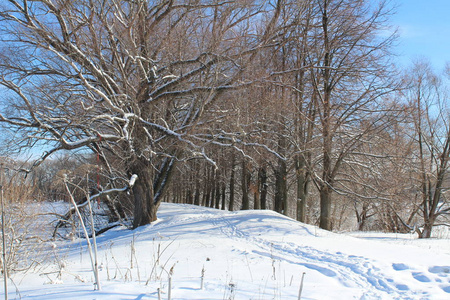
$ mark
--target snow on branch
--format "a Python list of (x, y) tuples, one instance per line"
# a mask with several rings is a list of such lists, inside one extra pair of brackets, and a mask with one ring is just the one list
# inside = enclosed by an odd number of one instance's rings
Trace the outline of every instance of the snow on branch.
[(90, 196), (91, 201), (92, 200), (102, 196), (107, 195), (114, 192), (125, 192), (129, 190), (133, 187), (135, 183), (138, 178), (138, 175), (134, 174), (130, 177), (130, 178), (127, 185), (121, 188), (112, 188), (107, 190), (101, 191), (98, 193), (94, 195)]
[(129, 183), (129, 188), (131, 188), (134, 186), (136, 179), (137, 181), (138, 175), (134, 174), (133, 174), (130, 179), (128, 185)]

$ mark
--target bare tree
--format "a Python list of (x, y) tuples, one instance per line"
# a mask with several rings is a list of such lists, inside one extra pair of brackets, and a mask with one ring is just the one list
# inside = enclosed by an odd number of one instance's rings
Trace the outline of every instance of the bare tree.
[(133, 173), (139, 177), (133, 187), (134, 205), (134, 227), (147, 224), (156, 219), (156, 213), (174, 170), (175, 162), (192, 157), (203, 157), (215, 164), (205, 154), (204, 145), (210, 142), (212, 136), (198, 129), (218, 116), (207, 113), (226, 91), (248, 85), (252, 81), (244, 75), (245, 68), (259, 50), (270, 45), (281, 2), (265, 3), (242, 1), (127, 1), (108, 0), (99, 2), (84, 0), (77, 1), (49, 0), (27, 1), (12, 0), (2, 4), (0, 19), (2, 47), (0, 61), (0, 84), (9, 90), (3, 98), (3, 111), (0, 115), (0, 120), (18, 133), (19, 145), (28, 147), (43, 141), (48, 149), (35, 166), (59, 150), (89, 149), (99, 154), (104, 168), (110, 175), (110, 187), (126, 184)]
[[(363, 141), (363, 137), (384, 124), (383, 120), (386, 110), (384, 101), (380, 101), (383, 96), (395, 89), (391, 84), (389, 74), (385, 71), (389, 69), (386, 59), (393, 36), (382, 38), (377, 34), (386, 26), (387, 18), (389, 11), (385, 1), (380, 1), (378, 5), (374, 5), (365, 0), (350, 1), (322, 0), (317, 2), (316, 16), (320, 21), (320, 27), (316, 29), (315, 39), (309, 48), (308, 59), (316, 68), (312, 70), (313, 85), (318, 98), (317, 105), (318, 130), (321, 137), (322, 156), (319, 162), (320, 170), (316, 170), (313, 179), (320, 195), (320, 227), (328, 230), (332, 229), (333, 222), (332, 197), (337, 187), (338, 174), (342, 166), (347, 163), (349, 157)], [(364, 122), (370, 126), (361, 126)]]
[(450, 209), (446, 194), (447, 189), (450, 188), (448, 184), (448, 176), (450, 153), (450, 116), (448, 108), (445, 104), (445, 99), (447, 95), (441, 80), (432, 70), (428, 62), (420, 61), (415, 63), (412, 69), (409, 73), (410, 77), (409, 100), (414, 109), (412, 113), (415, 130), (414, 139), (418, 147), (417, 155), (415, 160), (418, 166), (418, 170), (417, 183), (421, 201), (419, 208), (422, 221), (415, 229), (421, 238), (430, 238), (434, 226), (439, 224), (438, 221), (440, 217), (450, 214)]

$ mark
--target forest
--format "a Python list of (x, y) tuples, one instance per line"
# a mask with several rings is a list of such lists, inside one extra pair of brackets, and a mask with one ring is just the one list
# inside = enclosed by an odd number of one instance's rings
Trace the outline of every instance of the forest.
[[(76, 0), (10, 0), (0, 3), (0, 105), (2, 189), (5, 193), (6, 205), (31, 201), (69, 201), (71, 196), (81, 205), (89, 199), (105, 204), (110, 222), (121, 222), (134, 228), (154, 222), (161, 202), (185, 203), (232, 211), (268, 209), (330, 231), (353, 231), (416, 232), (420, 238), (430, 238), (434, 226), (450, 226), (449, 180), (450, 132), (447, 83), (450, 78), (450, 63), (438, 73), (425, 58), (416, 60), (406, 69), (398, 66), (395, 48), (398, 32), (389, 22), (396, 10), (389, 1), (349, 0)], [(72, 215), (60, 215), (61, 225)]]

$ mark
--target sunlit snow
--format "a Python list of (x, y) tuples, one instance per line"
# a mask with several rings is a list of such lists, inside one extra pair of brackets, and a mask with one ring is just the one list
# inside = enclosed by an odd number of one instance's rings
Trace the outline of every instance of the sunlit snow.
[(450, 239), (417, 240), (414, 236), (373, 233), (336, 234), (321, 230), (313, 226), (300, 223), (271, 211), (250, 211), (228, 212), (189, 205), (163, 203), (160, 209), (158, 222), (132, 231), (122, 227), (113, 229), (98, 237), (101, 291), (94, 291), (93, 277), (85, 240), (79, 239), (72, 242), (55, 242), (51, 262), (45, 267), (12, 276), (18, 290), (10, 283), (9, 299), (158, 299), (158, 293), (162, 299), (169, 299), (169, 277), (172, 273), (170, 299), (298, 299), (302, 275), (304, 274), (301, 299), (450, 299)]

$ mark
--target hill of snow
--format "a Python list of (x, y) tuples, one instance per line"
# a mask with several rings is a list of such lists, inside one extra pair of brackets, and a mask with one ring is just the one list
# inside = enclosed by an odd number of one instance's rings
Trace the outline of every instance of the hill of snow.
[(132, 231), (125, 228), (115, 228), (98, 237), (101, 291), (94, 291), (93, 278), (86, 242), (80, 239), (72, 242), (57, 242), (49, 251), (53, 261), (35, 271), (14, 275), (13, 279), (17, 289), (10, 284), (10, 299), (128, 299), (158, 299), (158, 289), (161, 299), (169, 299), (169, 275), (172, 274), (170, 294), (172, 299), (298, 299), (302, 276), (304, 274), (301, 299), (450, 299), (450, 239), (420, 241), (409, 235), (358, 234), (354, 236), (323, 231), (313, 226), (303, 224), (271, 211), (248, 211), (228, 212), (196, 206), (163, 203), (160, 209), (158, 222)]

